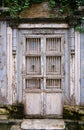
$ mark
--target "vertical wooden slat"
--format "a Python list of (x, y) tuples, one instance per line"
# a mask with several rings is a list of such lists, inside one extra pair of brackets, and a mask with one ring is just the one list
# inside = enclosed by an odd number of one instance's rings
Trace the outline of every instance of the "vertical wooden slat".
[(70, 96), (71, 100), (71, 104), (73, 104), (74, 106), (75, 102), (75, 96), (74, 98), (75, 94), (75, 86), (74, 88), (75, 84), (75, 80), (74, 82), (75, 74), (74, 76), (75, 71), (74, 73), (75, 68), (74, 64), (75, 65), (74, 63), (75, 59), (75, 57), (72, 53), (71, 57), (70, 61), (71, 59), (70, 64), (70, 78), (71, 76), (70, 82), (70, 86), (71, 86), (70, 90), (70, 94), (71, 98)]
[[(63, 40), (65, 40), (63, 36), (60, 38), (60, 50), (62, 53), (62, 57), (59, 58), (61, 58), (60, 61), (60, 65), (61, 63), (60, 69), (61, 75), (65, 75), (65, 65), (64, 52), (65, 52), (64, 47), (65, 41)], [(61, 81), (60, 85), (61, 85), (62, 90), (64, 90), (64, 82), (65, 78), (62, 78)]]
[(43, 37), (43, 65), (44, 63), (43, 67), (43, 71), (44, 83), (44, 89), (46, 89), (46, 52), (45, 54), (46, 50), (46, 40), (44, 36)]
[[(28, 42), (26, 38), (25, 40), (25, 38), (21, 31), (19, 31), (18, 34), (19, 39), (18, 40), (18, 45), (17, 45), (19, 49), (17, 51), (17, 60), (19, 61), (18, 65), (19, 65), (17, 69), (18, 69), (18, 91), (19, 89), (18, 94), (18, 102), (21, 102), (19, 103), (24, 102), (25, 102), (24, 90), (25, 88), (25, 80), (24, 76), (27, 72), (26, 71), (26, 64), (25, 53), (25, 49), (27, 52), (26, 43), (27, 42)], [(21, 75), (23, 76), (20, 76)]]
[(80, 83), (81, 79), (81, 62), (84, 60), (81, 60), (81, 49), (80, 51), (81, 47), (81, 43), (80, 38), (81, 40), (80, 33), (76, 31), (75, 34), (75, 91), (76, 103), (78, 106), (81, 102), (81, 94), (80, 96), (81, 92), (80, 93), (81, 89), (80, 91), (81, 87), (81, 81)]
[(41, 89), (43, 89), (44, 85), (43, 86), (44, 82), (43, 78), (44, 72), (44, 59), (42, 58), (44, 58), (43, 54), (44, 44), (44, 38), (42, 36), (41, 41), (41, 77), (42, 75), (41, 82)]
[(7, 89), (8, 97), (7, 95), (8, 103), (11, 104), (12, 104), (13, 100), (12, 102), (12, 90), (13, 92), (12, 87), (12, 75), (11, 77), (12, 71), (12, 29), (9, 27), (7, 27), (7, 76), (8, 82), (7, 80), (8, 84), (8, 91)]
[(18, 33), (17, 34), (17, 29), (13, 29), (13, 34), (12, 39), (13, 37), (12, 47), (13, 57), (12, 55), (13, 61), (13, 69), (12, 74), (13, 78), (11, 79), (13, 80), (12, 83), (13, 94), (12, 92), (13, 96), (12, 94), (13, 99), (13, 103), (16, 103), (17, 101), (18, 96), (17, 98), (18, 95), (17, 94), (18, 91), (17, 86), (17, 54), (16, 56), (17, 50), (17, 46), (16, 48), (17, 44), (17, 39), (18, 41), (17, 37)]

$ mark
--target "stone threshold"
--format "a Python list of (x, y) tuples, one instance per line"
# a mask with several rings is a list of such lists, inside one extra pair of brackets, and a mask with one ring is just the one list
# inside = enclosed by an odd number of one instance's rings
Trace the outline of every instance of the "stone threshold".
[(4, 124), (8, 125), (11, 124), (11, 129), (9, 130), (65, 130), (65, 124), (63, 119), (20, 119), (22, 120), (18, 119), (4, 119), (2, 120), (1, 118), (0, 123), (0, 124)]
[(21, 129), (26, 130), (31, 130), (35, 129), (36, 130), (41, 130), (39, 129), (43, 130), (41, 129), (46, 130), (64, 130), (65, 128), (65, 124), (63, 119), (24, 119), (22, 123), (21, 124)]

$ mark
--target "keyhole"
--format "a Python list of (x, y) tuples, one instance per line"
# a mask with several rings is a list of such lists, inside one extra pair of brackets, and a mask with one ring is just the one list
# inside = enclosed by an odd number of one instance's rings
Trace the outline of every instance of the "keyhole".
[(54, 71), (55, 67), (54, 63), (52, 66), (51, 64), (52, 71)]
[(32, 68), (34, 72), (35, 70), (35, 65), (32, 65)]

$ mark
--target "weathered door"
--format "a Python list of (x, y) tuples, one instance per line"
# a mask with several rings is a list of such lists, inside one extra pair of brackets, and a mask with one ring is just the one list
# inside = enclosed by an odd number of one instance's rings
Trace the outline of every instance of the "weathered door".
[(24, 71), (23, 78), (24, 94), (24, 98), (26, 113), (29, 117), (33, 116), (37, 117), (40, 116), (44, 117), (60, 116), (62, 115), (62, 93), (64, 78), (63, 65), (64, 67), (64, 36), (62, 35), (25, 35), (23, 39), (24, 39), (24, 55), (23, 65)]

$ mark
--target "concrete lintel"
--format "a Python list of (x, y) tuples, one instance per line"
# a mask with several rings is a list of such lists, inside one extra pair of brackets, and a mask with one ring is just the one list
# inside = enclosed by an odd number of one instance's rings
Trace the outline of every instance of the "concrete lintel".
[(49, 24), (21, 24), (17, 27), (22, 29), (25, 28), (64, 28), (62, 29), (66, 28), (64, 29), (69, 28), (68, 24), (58, 24), (53, 23)]
[(50, 130), (54, 129), (52, 130), (56, 129), (54, 130), (64, 130), (65, 129), (65, 125), (64, 120), (60, 119), (25, 119), (27, 120), (23, 120), (23, 122), (21, 124), (21, 128), (26, 130), (30, 129), (28, 130), (33, 129), (37, 129), (35, 130), (39, 129)]

